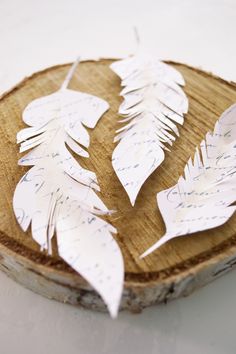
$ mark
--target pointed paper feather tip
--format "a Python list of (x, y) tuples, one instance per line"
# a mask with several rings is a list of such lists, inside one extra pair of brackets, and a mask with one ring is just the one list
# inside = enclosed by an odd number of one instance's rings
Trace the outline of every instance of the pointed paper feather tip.
[[(141, 188), (141, 186), (138, 190), (134, 190), (125, 188), (127, 194), (130, 202), (132, 206), (133, 207), (134, 207), (137, 197)], [(123, 186), (124, 188), (124, 185)]]
[(107, 305), (107, 308), (112, 319), (116, 319), (118, 315), (119, 311), (121, 297), (120, 296), (119, 302), (115, 304)]
[(148, 249), (142, 254), (141, 253), (140, 259), (142, 259), (154, 252), (154, 251), (170, 240), (175, 237), (175, 236), (166, 233), (166, 234), (155, 243)]

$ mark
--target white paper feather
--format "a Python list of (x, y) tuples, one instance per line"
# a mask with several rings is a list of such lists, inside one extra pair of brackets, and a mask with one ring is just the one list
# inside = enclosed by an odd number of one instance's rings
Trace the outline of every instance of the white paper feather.
[(52, 253), (51, 242), (52, 236), (56, 233), (59, 256), (87, 280), (101, 296), (107, 305), (112, 317), (117, 315), (123, 286), (124, 268), (122, 255), (118, 245), (112, 236), (117, 230), (98, 216), (111, 213), (93, 190), (100, 191), (95, 173), (83, 168), (75, 159), (69, 151), (68, 147), (81, 157), (89, 157), (88, 152), (84, 149), (89, 146), (89, 135), (86, 128), (94, 128), (99, 119), (109, 107), (106, 101), (91, 95), (71, 90), (66, 88), (75, 66), (74, 66), (59, 91), (47, 96), (32, 101), (25, 109), (23, 113), (23, 121), (31, 127), (19, 131), (16, 142), (21, 143), (19, 151), (23, 152), (33, 148), (29, 153), (19, 160), (19, 164), (33, 166), (22, 178), (16, 188), (13, 201), (14, 211), (17, 219), (24, 232), (31, 225), (33, 239), (45, 250), (50, 254)]
[(167, 241), (175, 237), (190, 234), (196, 232), (214, 228), (223, 224), (229, 219), (236, 210), (236, 206), (231, 205), (236, 199), (236, 104), (225, 111), (217, 122), (213, 133), (208, 132), (205, 139), (200, 143), (200, 153), (197, 148), (194, 158), (194, 162), (190, 158), (184, 170), (184, 177), (180, 177), (178, 183), (174, 186), (157, 194), (157, 202), (166, 226), (166, 234), (159, 240), (141, 256), (142, 258), (151, 253)]
[(153, 57), (144, 56), (139, 54), (123, 60), (115, 62), (111, 65), (111, 69), (122, 79), (121, 85), (125, 87), (120, 93), (125, 98), (119, 109), (119, 113), (123, 118), (120, 122), (127, 124), (117, 131), (117, 135), (114, 141), (120, 141), (114, 150), (112, 158), (112, 165), (120, 181), (128, 194), (131, 204), (134, 205), (138, 194), (144, 182), (162, 162), (165, 156), (164, 150), (169, 150), (164, 144), (172, 145), (175, 139), (175, 135), (179, 135), (176, 123), (183, 125), (184, 119), (184, 115), (188, 110), (188, 100), (185, 94), (179, 85), (184, 85), (184, 80), (181, 74), (177, 70)]

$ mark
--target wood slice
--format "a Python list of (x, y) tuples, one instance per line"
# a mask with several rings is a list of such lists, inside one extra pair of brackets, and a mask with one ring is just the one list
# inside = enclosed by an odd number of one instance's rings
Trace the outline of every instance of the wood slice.
[[(202, 71), (177, 63), (170, 63), (182, 73), (186, 81), (185, 91), (189, 98), (190, 106), (184, 126), (180, 128), (180, 137), (176, 141), (172, 149), (173, 153), (167, 153), (164, 163), (152, 174), (143, 187), (134, 208), (130, 204), (127, 196), (112, 168), (111, 157), (114, 146), (113, 140), (118, 124), (117, 112), (122, 99), (119, 95), (121, 90), (119, 78), (109, 69), (110, 60), (101, 60), (97, 62), (88, 61), (80, 64), (70, 84), (70, 88), (94, 94), (108, 101), (111, 108), (102, 118), (95, 129), (90, 130), (91, 142), (89, 150), (90, 159), (83, 159), (83, 165), (96, 172), (101, 188), (101, 198), (110, 209), (114, 209), (118, 211), (108, 219), (119, 231), (116, 237), (124, 256), (125, 264), (125, 285), (121, 307), (137, 312), (149, 305), (188, 294), (197, 288), (209, 282), (230, 269), (236, 264), (236, 216), (234, 216), (223, 226), (191, 236), (174, 239), (143, 260), (138, 256), (164, 234), (164, 225), (156, 203), (156, 193), (171, 186), (176, 183), (190, 155), (193, 156), (195, 148), (204, 137), (208, 130), (212, 130), (217, 119), (224, 110), (236, 101), (236, 85), (225, 81)], [(33, 99), (52, 93), (59, 88), (69, 68), (69, 64), (50, 68), (35, 74), (21, 83), (1, 98), (0, 103), (0, 173), (1, 187), (0, 210), (0, 268), (12, 278), (29, 288), (45, 296), (75, 305), (104, 310), (105, 305), (95, 291), (76, 273), (54, 253), (52, 257), (40, 252), (38, 245), (32, 240), (30, 232), (23, 233), (15, 220), (12, 208), (12, 196), (17, 183), (28, 168), (17, 166), (17, 161), (20, 157), (16, 143), (16, 133), (24, 127), (21, 116), (24, 108)]]

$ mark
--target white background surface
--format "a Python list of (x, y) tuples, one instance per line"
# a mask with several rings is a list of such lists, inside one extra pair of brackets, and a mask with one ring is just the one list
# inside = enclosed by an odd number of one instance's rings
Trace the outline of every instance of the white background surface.
[[(236, 0), (142, 0), (94, 0), (39, 0), (0, 0), (0, 94), (26, 76), (44, 67), (73, 60), (79, 54), (85, 57), (109, 57), (124, 56), (133, 52), (135, 48), (132, 26), (137, 26), (140, 34), (142, 46), (158, 54), (160, 58), (180, 61), (203, 68), (229, 80), (236, 81), (235, 61), (236, 57), (235, 35), (236, 25)], [(234, 271), (194, 294), (190, 297), (167, 304), (147, 309), (140, 316), (122, 312), (116, 321), (112, 321), (107, 315), (78, 309), (45, 299), (23, 288), (0, 272), (0, 354), (36, 354), (40, 353), (53, 354), (96, 354), (124, 354), (128, 353), (143, 354), (236, 354), (236, 300), (236, 272)]]

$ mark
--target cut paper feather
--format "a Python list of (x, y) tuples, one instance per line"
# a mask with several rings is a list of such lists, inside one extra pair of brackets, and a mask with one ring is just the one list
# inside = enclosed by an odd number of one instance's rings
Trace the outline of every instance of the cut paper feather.
[(164, 160), (165, 156), (164, 150), (169, 150), (165, 144), (172, 145), (175, 137), (179, 135), (176, 123), (183, 125), (184, 119), (184, 115), (188, 110), (188, 99), (180, 86), (184, 86), (184, 80), (181, 74), (177, 70), (154, 57), (138, 54), (131, 57), (112, 63), (111, 68), (122, 80), (121, 85), (125, 87), (120, 93), (125, 98), (119, 109), (119, 113), (123, 118), (120, 122), (127, 124), (118, 130), (114, 142), (119, 142), (113, 151), (112, 160), (113, 167), (120, 181), (128, 194), (131, 204), (134, 205), (138, 194), (142, 186), (146, 180)]
[(184, 177), (180, 177), (178, 183), (174, 186), (157, 194), (157, 202), (166, 226), (166, 234), (159, 240), (140, 257), (144, 258), (166, 242), (176, 237), (193, 233), (217, 227), (225, 223), (232, 215), (236, 211), (236, 206), (230, 205), (236, 201), (236, 104), (235, 104), (224, 112), (216, 124), (213, 133), (208, 132), (205, 139), (200, 143), (200, 153), (197, 148), (194, 158), (194, 162), (190, 159), (184, 169)]
[(89, 282), (101, 296), (107, 305), (112, 317), (116, 317), (122, 293), (124, 272), (123, 258), (119, 247), (112, 235), (117, 230), (99, 216), (111, 213), (94, 191), (100, 191), (95, 173), (81, 167), (69, 151), (68, 147), (78, 155), (82, 157), (89, 157), (88, 152), (84, 149), (89, 146), (89, 135), (86, 128), (94, 128), (101, 116), (110, 108), (107, 102), (97, 97), (88, 94), (67, 89), (68, 84), (77, 65), (78, 60), (72, 67), (60, 90), (48, 96), (42, 97), (31, 102), (25, 109), (23, 113), (23, 121), (30, 127), (20, 131), (17, 136), (17, 141), (20, 145), (20, 152), (33, 149), (18, 161), (20, 165), (34, 166), (22, 177), (16, 188), (13, 201), (15, 215), (22, 229), (26, 231), (31, 223), (32, 238), (41, 246), (41, 250), (45, 250), (50, 254), (52, 253), (51, 240), (55, 233), (60, 257)]

